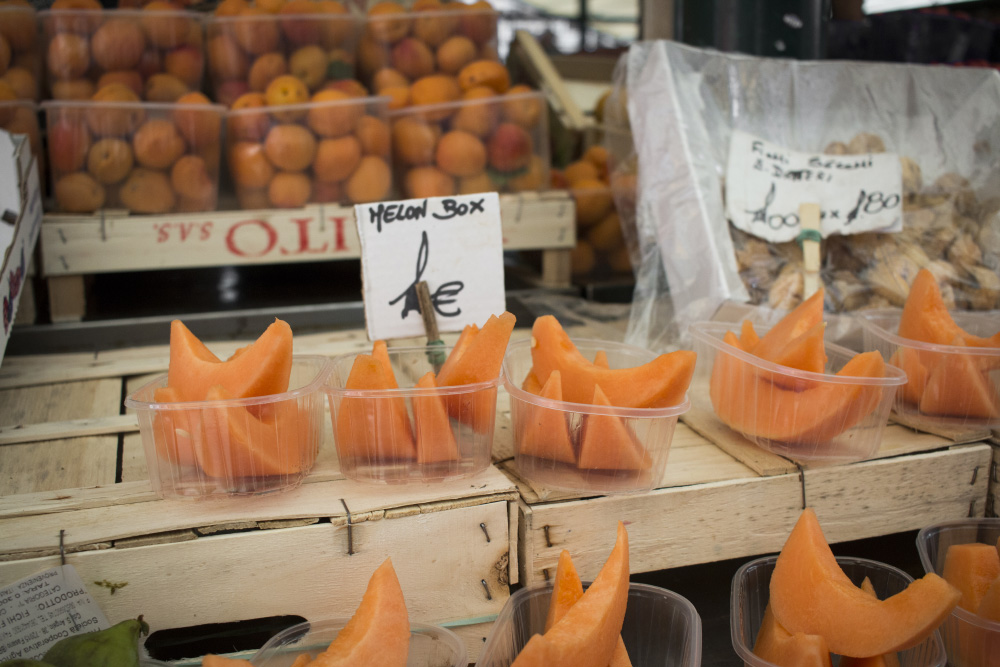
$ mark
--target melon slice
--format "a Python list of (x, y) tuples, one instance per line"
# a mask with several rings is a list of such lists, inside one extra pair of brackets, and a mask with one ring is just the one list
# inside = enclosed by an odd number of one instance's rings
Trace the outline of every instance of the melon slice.
[[(516, 320), (513, 314), (505, 312), (499, 316), (491, 316), (481, 329), (477, 330), (466, 327), (460, 339), (437, 375), (437, 386), (456, 386), (493, 380), (499, 376), (504, 355)], [(465, 394), (455, 394), (444, 397), (451, 417), (472, 426), (478, 434), (492, 431), (495, 416), (496, 388)]]
[(745, 349), (755, 355), (765, 358), (764, 354), (776, 355), (790, 343), (823, 322), (824, 290), (821, 288), (811, 296), (788, 313), (754, 345)]
[(889, 362), (890, 364), (903, 370), (907, 377), (907, 383), (898, 388), (900, 398), (907, 403), (918, 405), (926, 387), (929, 374), (927, 369), (921, 361), (921, 357), (915, 349), (900, 347), (894, 353)]
[(998, 576), (985, 591), (982, 597), (977, 611), (978, 615), (988, 620), (996, 622), (1000, 622), (1000, 576)]
[[(581, 598), (584, 592), (581, 581), (568, 550), (563, 550), (558, 561), (551, 599), (544, 628), (546, 632), (566, 614), (571, 607)], [(632, 667), (624, 642), (619, 635), (615, 650), (609, 663), (609, 667)]]
[[(153, 411), (153, 421), (154, 443), (158, 458), (173, 465), (184, 466), (192, 466), (197, 465), (193, 439), (200, 428), (200, 414), (198, 410), (185, 410), (167, 409)], [(158, 403), (172, 403), (182, 401), (175, 387), (167, 386), (155, 389), (153, 400)]]
[[(936, 363), (930, 371), (919, 404), (920, 411), (926, 414), (943, 415), (980, 419), (994, 419), (1000, 417), (1000, 391), (993, 387), (988, 377), (979, 367), (971, 355), (959, 354), (938, 354)], [(965, 347), (965, 341), (961, 337), (957, 337), (949, 344), (960, 347)]]
[(762, 359), (790, 368), (817, 373), (822, 373), (825, 367), (827, 359), (825, 352), (824, 334), (826, 326), (824, 322), (820, 322), (789, 342), (776, 339), (768, 340), (766, 336), (750, 350), (752, 354)]
[(607, 355), (604, 350), (599, 350), (595, 355), (593, 364), (598, 367), (606, 369), (609, 369), (610, 367)]
[(802, 513), (778, 556), (770, 584), (770, 603), (776, 618), (788, 631), (822, 635), (832, 652), (851, 657), (866, 657), (904, 650), (920, 643), (940, 625), (958, 603), (960, 592), (933, 572), (912, 583), (901, 592), (884, 600), (874, 599), (852, 583), (839, 566), (823, 534), (815, 513), (807, 507)]
[(376, 340), (373, 344), (372, 355), (381, 365), (384, 373), (388, 382), (389, 387), (394, 389), (398, 388), (398, 384), (395, 378), (390, 359), (386, 342), (383, 340)]
[(947, 345), (951, 345), (956, 338), (961, 338), (965, 345), (976, 347), (1000, 347), (1000, 332), (990, 337), (981, 337), (967, 333), (954, 321), (944, 302), (934, 275), (928, 269), (921, 269), (916, 276), (910, 288), (899, 322), (898, 333), (901, 337), (923, 342)]
[(539, 395), (542, 388), (542, 386), (537, 377), (532, 370), (529, 372), (522, 383), (521, 389), (533, 395)]
[(619, 521), (615, 546), (596, 578), (580, 599), (543, 635), (533, 635), (513, 663), (513, 667), (607, 667), (615, 651), (615, 647), (619, 639), (628, 599), (629, 577), (628, 537), (624, 525)]
[[(524, 403), (522, 408), (525, 414), (518, 444), (520, 454), (533, 457), (572, 464), (576, 464), (576, 457), (571, 440), (566, 413), (560, 410)], [(562, 401), (560, 373), (556, 371), (550, 375), (548, 380), (538, 393), (541, 397), (553, 400)]]
[[(816, 443), (828, 441), (857, 424), (880, 404), (882, 388), (878, 386), (825, 383), (800, 391), (783, 388), (761, 376), (754, 365), (728, 353), (720, 353), (715, 358), (710, 381), (710, 397), (717, 416), (731, 428), (750, 437), (793, 443)], [(878, 351), (856, 354), (836, 375), (847, 377), (884, 377), (884, 362)], [(724, 343), (739, 349), (739, 339), (731, 332), (726, 332)]]
[[(297, 474), (310, 467), (315, 459), (318, 443), (311, 433), (312, 426), (307, 415), (300, 415), (296, 400), (288, 400), (254, 407), (256, 411), (242, 406), (207, 408), (202, 411), (204, 427), (194, 447), (198, 463), (206, 475), (223, 478), (241, 478)], [(213, 401), (229, 400), (233, 398), (220, 384), (207, 390), (206, 400)]]
[(759, 343), (760, 339), (751, 321), (749, 320), (743, 320), (741, 327), (741, 332), (739, 338), (741, 348), (745, 350), (750, 350)]
[[(848, 656), (841, 657), (840, 667), (900, 667), (899, 659), (896, 653), (892, 652), (865, 658), (856, 658)], [(864, 592), (868, 594), (871, 598), (878, 599), (873, 585), (868, 577), (865, 577), (860, 588)]]
[(308, 653), (300, 653), (292, 662), (288, 667), (304, 667), (308, 664), (312, 662), (312, 656)]
[[(342, 397), (338, 409), (331, 395), (331, 411), (336, 413), (335, 429), (338, 453), (341, 458), (358, 458), (368, 462), (402, 461), (416, 459), (416, 450), (409, 419), (405, 409), (401, 410), (396, 398), (348, 396)], [(370, 355), (357, 355), (344, 388), (351, 390), (385, 390), (391, 388), (381, 363)]]
[(248, 660), (242, 659), (229, 658), (224, 656), (212, 654), (207, 654), (202, 659), (202, 667), (253, 667), (252, 663)]
[(234, 398), (257, 397), (285, 392), (288, 388), (292, 362), (292, 331), (286, 322), (276, 319), (255, 342), (228, 361), (220, 362), (180, 320), (174, 320), (171, 324), (168, 385), (175, 388), (183, 401), (203, 401), (210, 387), (220, 384)]
[(822, 636), (800, 633), (792, 634), (779, 624), (774, 616), (770, 605), (766, 606), (764, 615), (753, 646), (753, 654), (779, 667), (831, 667), (831, 657), (825, 641)]
[[(583, 417), (581, 429), (578, 467), (582, 469), (623, 470), (646, 470), (652, 465), (651, 458), (627, 424), (618, 415), (588, 414)], [(611, 407), (611, 403), (599, 385), (595, 385), (591, 405)]]
[(978, 610), (981, 600), (994, 580), (1000, 577), (1000, 557), (993, 545), (978, 543), (952, 544), (946, 552), (942, 575), (947, 581), (958, 589), (962, 595), (959, 606), (974, 613)]
[[(433, 392), (421, 395), (414, 395), (412, 399), (414, 429), (416, 433), (416, 458), (418, 463), (423, 464), (457, 461), (459, 457), (459, 448), (451, 427), (445, 404), (440, 394)], [(414, 386), (419, 389), (432, 389), (436, 387), (434, 372), (428, 372)]]
[(594, 387), (599, 384), (612, 405), (619, 407), (651, 408), (678, 405), (683, 401), (693, 374), (696, 356), (694, 352), (681, 350), (662, 355), (643, 365), (630, 368), (608, 369), (597, 367), (579, 352), (554, 316), (546, 315), (536, 319), (532, 329), (532, 360), (535, 373), (543, 383), (552, 371), (559, 370), (562, 376), (564, 401), (588, 404), (594, 395)]
[(405, 667), (409, 650), (410, 628), (404, 596), (391, 562), (388, 558), (373, 573), (356, 612), (325, 651), (319, 654), (309, 664), (315, 667), (356, 667), (360, 665), (378, 665), (382, 667)]

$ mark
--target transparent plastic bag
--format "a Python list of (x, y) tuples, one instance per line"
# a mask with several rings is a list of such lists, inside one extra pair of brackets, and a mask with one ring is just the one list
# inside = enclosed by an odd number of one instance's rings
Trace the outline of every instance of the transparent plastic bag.
[(673, 345), (691, 321), (710, 319), (722, 302), (731, 300), (786, 309), (796, 306), (802, 296), (801, 251), (795, 242), (771, 243), (738, 230), (726, 220), (724, 182), (732, 133), (738, 129), (794, 151), (837, 154), (892, 153), (900, 156), (902, 176), (902, 232), (830, 236), (823, 241), (821, 278), (826, 289), (826, 310), (833, 313), (902, 304), (917, 270), (926, 267), (936, 274), (951, 307), (986, 311), (1000, 306), (1000, 114), (1000, 73), (994, 70), (836, 61), (810, 62), (726, 54), (663, 41), (634, 43), (615, 77), (616, 94), (624, 98), (634, 138), (638, 176), (635, 226), (637, 279), (627, 341), (655, 349)]

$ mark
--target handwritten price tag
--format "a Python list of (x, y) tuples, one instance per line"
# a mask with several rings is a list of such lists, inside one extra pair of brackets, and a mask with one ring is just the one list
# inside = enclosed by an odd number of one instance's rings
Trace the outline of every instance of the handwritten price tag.
[(896, 232), (902, 230), (902, 178), (900, 162), (896, 154), (832, 155), (792, 151), (744, 132), (733, 131), (727, 167), (725, 189), (727, 216), (734, 226), (757, 237), (776, 243), (795, 240), (800, 233), (799, 204), (818, 203), (821, 209), (821, 233), (824, 238), (834, 234), (854, 234), (873, 231)]
[(424, 331), (416, 289), (417, 282), (427, 282), (440, 332), (460, 331), (465, 324), (486, 322), (490, 315), (506, 310), (499, 200), (496, 192), (462, 196), (419, 199), (359, 205), (355, 207), (361, 250), (367, 334), (372, 339), (422, 336)]

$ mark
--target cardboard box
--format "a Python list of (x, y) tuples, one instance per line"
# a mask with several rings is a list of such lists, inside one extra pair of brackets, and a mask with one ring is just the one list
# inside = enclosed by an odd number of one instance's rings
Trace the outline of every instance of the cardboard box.
[(3, 355), (17, 311), (30, 260), (38, 237), (42, 215), (42, 205), (38, 172), (27, 137), (23, 135), (13, 135), (0, 130), (0, 239), (0, 247), (3, 251), (3, 261), (0, 267), (0, 298), (2, 302), (2, 328), (0, 332), (0, 364), (3, 359)]

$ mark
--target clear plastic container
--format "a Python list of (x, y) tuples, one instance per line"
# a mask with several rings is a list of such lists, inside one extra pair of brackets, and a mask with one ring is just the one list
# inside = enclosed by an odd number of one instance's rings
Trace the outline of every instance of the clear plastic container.
[[(825, 344), (827, 363), (823, 373), (802, 371), (767, 361), (729, 345), (722, 340), (727, 331), (740, 332), (740, 323), (700, 322), (690, 326), (698, 358), (691, 400), (696, 410), (715, 413), (722, 422), (762, 449), (793, 459), (815, 463), (844, 463), (870, 458), (878, 451), (897, 387), (906, 381), (905, 373), (886, 363), (884, 377), (859, 377), (834, 375), (856, 355), (855, 351), (830, 343)], [(759, 330), (762, 337), (767, 330)]]
[(320, 390), (329, 369), (325, 356), (293, 356), (288, 392), (245, 399), (179, 402), (157, 402), (156, 391), (167, 386), (167, 375), (160, 376), (126, 397), (125, 406), (136, 411), (151, 485), (162, 497), (185, 498), (260, 494), (289, 489), (299, 485), (312, 468), (322, 442), (323, 396)]
[(60, 100), (86, 100), (107, 83), (120, 83), (129, 87), (143, 100), (154, 102), (172, 102), (185, 93), (202, 90), (205, 60), (203, 23), (200, 13), (180, 10), (103, 9), (99, 10), (56, 9), (39, 12), (45, 38), (45, 64), (50, 98)]
[(361, 482), (392, 483), (442, 481), (476, 474), (490, 466), (499, 378), (467, 385), (427, 388), (414, 386), (426, 373), (437, 370), (434, 361), (442, 361), (451, 350), (441, 345), (391, 349), (388, 353), (398, 388), (381, 390), (347, 389), (346, 384), (356, 358), (354, 353), (333, 357), (325, 389), (329, 402), (333, 429), (341, 470), (346, 477)]
[[(598, 406), (547, 399), (520, 388), (532, 367), (530, 339), (511, 343), (505, 355), (503, 369), (504, 386), (510, 396), (511, 416), (515, 445), (515, 462), (520, 476), (544, 488), (603, 494), (640, 492), (652, 489), (662, 478), (678, 417), (689, 409), (690, 403), (686, 398), (682, 404), (660, 408), (627, 408)], [(590, 359), (603, 350), (612, 369), (636, 367), (653, 360), (658, 354), (636, 347), (607, 341), (573, 339), (581, 354)], [(609, 436), (619, 435), (616, 454), (606, 455), (599, 465), (581, 464), (583, 438), (589, 420), (607, 427)], [(551, 441), (565, 446), (538, 445), (538, 435), (528, 435), (528, 425), (536, 426), (535, 433), (554, 436)], [(565, 439), (548, 424), (554, 417), (557, 425), (564, 423), (557, 416), (563, 416), (567, 430)], [(611, 439), (603, 441), (604, 452), (610, 452)]]
[[(631, 583), (621, 636), (632, 664), (645, 667), (699, 667), (701, 663), (702, 641), (702, 626), (700, 617), (694, 606), (685, 598), (669, 590), (645, 584)], [(477, 667), (508, 667), (533, 635), (543, 633), (553, 586), (549, 584), (524, 588), (511, 595), (495, 622), (477, 663)]]
[[(941, 628), (949, 663), (955, 667), (995, 667), (1000, 659), (1000, 623), (988, 620), (957, 606)], [(925, 572), (942, 574), (947, 550), (951, 545), (978, 542), (995, 546), (1000, 538), (1000, 518), (970, 518), (937, 524), (923, 528), (917, 535), (916, 546)]]
[[(904, 338), (897, 335), (901, 312), (897, 309), (883, 309), (857, 313), (857, 319), (862, 323), (865, 349), (879, 350), (888, 362), (902, 369), (908, 376), (909, 382), (897, 392), (893, 410), (911, 426), (936, 425), (952, 427), (1000, 428), (1000, 347), (992, 348), (931, 344)], [(988, 337), (1000, 332), (1000, 313), (968, 312), (956, 311), (951, 314), (956, 323), (970, 334)]]
[(399, 108), (391, 112), (393, 159), (398, 187), (405, 198), (419, 198), (494, 191), (504, 193), (542, 190), (549, 188), (550, 168), (548, 113), (544, 95), (539, 92), (510, 92), (500, 95), (447, 103)]
[[(313, 623), (307, 622), (287, 628), (270, 639), (249, 659), (254, 667), (288, 667), (301, 653), (307, 653), (313, 658), (327, 648), (347, 623), (349, 619), (333, 619)], [(467, 667), (469, 662), (465, 644), (457, 635), (448, 629), (433, 625), (412, 622), (407, 667)]]
[(248, 107), (230, 110), (226, 116), (228, 168), (241, 209), (296, 208), (310, 202), (349, 205), (390, 199), (394, 193), (390, 151), (390, 132), (386, 114), (386, 98), (359, 97), (345, 100), (322, 101), (291, 105)]
[(39, 180), (43, 187), (45, 183), (44, 172), (45, 159), (38, 120), (38, 106), (30, 100), (20, 100), (16, 101), (0, 101), (0, 128), (12, 134), (22, 134), (27, 136), (32, 152), (35, 156), (37, 161)]
[[(731, 590), (730, 620), (731, 640), (734, 649), (747, 667), (773, 667), (773, 663), (759, 658), (752, 651), (769, 599), (769, 586), (777, 556), (772, 556), (753, 560), (743, 565), (734, 575)], [(869, 578), (879, 599), (883, 599), (902, 591), (913, 579), (903, 571), (890, 565), (871, 560), (846, 557), (837, 557), (838, 564), (855, 585), (860, 587), (865, 577)], [(932, 635), (913, 648), (896, 653), (901, 667), (944, 667), (947, 659), (939, 631), (935, 631)]]
[(280, 75), (291, 74), (302, 80), (310, 94), (339, 81), (349, 81), (354, 75), (355, 50), (361, 31), (363, 17), (352, 11), (323, 13), (322, 7), (333, 4), (316, 2), (314, 13), (282, 13), (270, 14), (258, 9), (249, 9), (236, 16), (213, 16), (206, 19), (206, 49), (208, 53), (207, 65), (214, 99), (228, 106), (246, 92), (264, 92), (271, 81)]
[(469, 6), (463, 7), (459, 3), (442, 4), (442, 8), (427, 9), (397, 13), (366, 15), (364, 32), (357, 46), (357, 62), (361, 80), (373, 90), (377, 90), (379, 71), (391, 70), (410, 83), (424, 76), (439, 74), (457, 75), (464, 65), (480, 60), (499, 61), (497, 31), (499, 12), (490, 8)]
[(218, 105), (133, 102), (49, 101), (42, 104), (46, 117), (49, 166), (53, 188), (55, 211), (69, 213), (92, 213), (101, 209), (123, 209), (136, 214), (213, 211), (217, 206), (224, 108)]
[(38, 102), (43, 91), (43, 78), (41, 42), (36, 9), (32, 6), (14, 5), (0, 6), (0, 34), (10, 50), (7, 69), (0, 78), (8, 83), (14, 91), (17, 98)]

